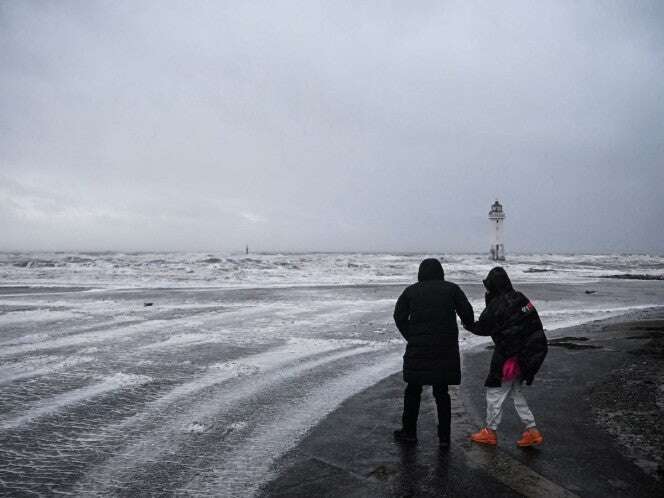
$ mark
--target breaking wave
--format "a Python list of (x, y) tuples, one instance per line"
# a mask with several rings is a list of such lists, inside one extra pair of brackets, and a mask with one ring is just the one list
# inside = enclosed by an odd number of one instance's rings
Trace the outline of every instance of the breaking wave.
[[(478, 282), (494, 264), (483, 254), (364, 254), (350, 253), (254, 254), (248, 255), (201, 253), (105, 253), (0, 253), (0, 277), (5, 285), (61, 286), (82, 285), (99, 288), (183, 287), (267, 287), (313, 285), (347, 285), (404, 283), (412, 280), (423, 257), (440, 257), (451, 280)], [(571, 283), (602, 278), (644, 279), (662, 279), (664, 274), (664, 256), (611, 254), (601, 255), (524, 254), (512, 255), (503, 264), (516, 282), (552, 282)]]

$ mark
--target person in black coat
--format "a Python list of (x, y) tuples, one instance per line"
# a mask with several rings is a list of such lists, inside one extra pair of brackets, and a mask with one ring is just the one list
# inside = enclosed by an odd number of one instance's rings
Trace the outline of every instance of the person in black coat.
[(459, 385), (461, 380), (457, 322), (456, 315), (460, 317), (463, 325), (472, 326), (474, 319), (473, 309), (463, 291), (456, 284), (444, 280), (444, 271), (439, 260), (431, 258), (421, 262), (418, 274), (418, 282), (406, 288), (397, 300), (394, 312), (396, 326), (407, 342), (403, 365), (403, 377), (407, 385), (404, 397), (404, 407), (402, 419), (402, 429), (394, 432), (395, 438), (402, 442), (417, 442), (416, 433), (422, 387), (426, 385), (432, 385), (438, 413), (438, 432), (440, 445), (444, 447), (449, 445), (450, 431), (450, 400), (448, 392), (448, 385)]
[(486, 427), (470, 437), (476, 443), (493, 445), (497, 444), (496, 430), (502, 416), (502, 406), (507, 397), (512, 397), (516, 409), (526, 428), (522, 439), (517, 442), (520, 447), (541, 444), (543, 439), (536, 427), (534, 417), (521, 390), (522, 382), (531, 385), (546, 356), (548, 347), (541, 320), (534, 306), (524, 294), (515, 290), (505, 270), (501, 267), (494, 267), (484, 281), (486, 307), (477, 322), (467, 329), (476, 335), (491, 336), (495, 347), (485, 385), (487, 389), (487, 416)]

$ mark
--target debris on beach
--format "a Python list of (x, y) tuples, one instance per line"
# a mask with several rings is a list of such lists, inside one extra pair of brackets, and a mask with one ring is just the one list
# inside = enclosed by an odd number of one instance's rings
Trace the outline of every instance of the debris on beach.
[(579, 342), (585, 342), (589, 340), (587, 337), (574, 337), (566, 336), (568, 337), (563, 337), (552, 339), (548, 341), (549, 346), (561, 347), (567, 349), (571, 350), (592, 349), (600, 349), (602, 347), (588, 344), (579, 344)]
[(193, 422), (188, 426), (186, 428), (186, 432), (197, 433), (203, 433), (205, 430), (205, 426), (202, 424), (197, 422)]

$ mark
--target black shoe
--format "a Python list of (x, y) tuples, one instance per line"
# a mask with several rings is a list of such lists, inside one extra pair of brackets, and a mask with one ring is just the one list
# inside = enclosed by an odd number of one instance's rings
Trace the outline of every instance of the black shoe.
[(443, 425), (443, 429), (441, 431), (441, 425), (438, 425), (437, 429), (439, 442), (439, 446), (441, 449), (445, 449), (449, 448), (450, 444), (450, 425)]
[(413, 444), (417, 443), (417, 438), (415, 433), (406, 431), (402, 429), (400, 430), (396, 430), (393, 432), (394, 438), (397, 442), (402, 443), (409, 444)]

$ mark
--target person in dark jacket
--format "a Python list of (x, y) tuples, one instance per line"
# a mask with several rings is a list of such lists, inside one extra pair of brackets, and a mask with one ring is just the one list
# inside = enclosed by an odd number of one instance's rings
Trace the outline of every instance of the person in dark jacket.
[(416, 433), (422, 387), (426, 385), (432, 385), (438, 413), (438, 434), (441, 447), (449, 447), (451, 410), (448, 386), (461, 384), (460, 363), (456, 314), (460, 317), (463, 324), (471, 326), (474, 320), (473, 309), (460, 287), (453, 283), (444, 280), (444, 271), (439, 260), (431, 258), (421, 262), (418, 274), (418, 282), (406, 288), (397, 300), (394, 312), (396, 326), (407, 342), (403, 365), (403, 377), (406, 384), (402, 422), (402, 429), (394, 432), (397, 441), (413, 443), (417, 441)]
[(502, 267), (494, 267), (484, 281), (486, 307), (478, 321), (468, 328), (473, 334), (491, 337), (495, 345), (488, 376), (485, 382), (487, 408), (486, 427), (470, 437), (476, 443), (492, 445), (497, 444), (496, 431), (501, 419), (503, 402), (511, 396), (517, 412), (526, 428), (522, 437), (516, 444), (521, 447), (537, 445), (543, 443), (543, 437), (536, 427), (534, 416), (530, 410), (521, 389), (521, 383), (531, 385), (547, 353), (548, 347), (542, 324), (536, 309), (526, 296), (514, 289), (506, 272)]

